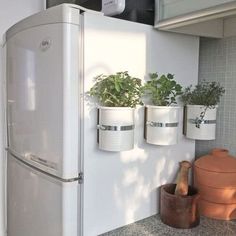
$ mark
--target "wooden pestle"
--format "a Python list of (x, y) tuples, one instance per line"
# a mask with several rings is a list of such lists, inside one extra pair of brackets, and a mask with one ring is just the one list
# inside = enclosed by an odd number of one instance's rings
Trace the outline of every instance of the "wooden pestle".
[(177, 178), (177, 182), (175, 191), (175, 195), (184, 196), (186, 196), (188, 193), (188, 176), (189, 170), (191, 167), (191, 163), (187, 161), (183, 161), (181, 162), (180, 163), (180, 169)]

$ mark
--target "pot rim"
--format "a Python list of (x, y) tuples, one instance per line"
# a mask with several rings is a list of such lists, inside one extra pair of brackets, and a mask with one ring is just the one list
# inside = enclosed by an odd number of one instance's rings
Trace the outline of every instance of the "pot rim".
[(216, 156), (217, 157), (224, 157), (229, 155), (229, 150), (224, 148), (214, 148), (211, 150), (211, 154)]
[(182, 198), (189, 199), (201, 197), (200, 196), (198, 189), (196, 187), (188, 185), (188, 187), (191, 187), (194, 191), (195, 189), (196, 193), (192, 195), (181, 196), (169, 193), (170, 192), (165, 191), (164, 187), (172, 185), (177, 185), (173, 183), (169, 183), (171, 184), (166, 184), (161, 186), (161, 188), (165, 193), (166, 194), (171, 197), (175, 196), (177, 198)]
[(198, 180), (197, 185), (199, 186), (212, 189), (217, 191), (218, 190), (224, 190), (222, 191), (229, 190), (234, 190), (235, 191), (236, 190), (236, 186), (230, 186), (222, 187), (218, 187), (202, 184), (200, 181), (200, 184)]
[(144, 106), (148, 108), (163, 109), (179, 109), (182, 107), (180, 106), (162, 106), (150, 105), (146, 105)]
[(132, 111), (136, 108), (126, 107), (113, 107), (101, 106), (96, 107), (99, 109), (106, 110), (104, 109), (109, 110), (132, 110)]
[[(207, 107), (204, 105), (185, 105), (188, 107), (198, 107), (202, 108), (203, 107)], [(209, 109), (214, 109), (218, 108), (218, 105), (214, 105), (215, 108), (211, 108)]]
[(211, 170), (197, 166), (194, 162), (194, 167), (200, 170), (210, 173), (216, 173), (220, 174), (218, 173), (223, 174), (236, 174), (236, 172), (234, 171), (230, 171), (232, 172), (228, 171), (229, 172), (223, 171), (217, 171)]

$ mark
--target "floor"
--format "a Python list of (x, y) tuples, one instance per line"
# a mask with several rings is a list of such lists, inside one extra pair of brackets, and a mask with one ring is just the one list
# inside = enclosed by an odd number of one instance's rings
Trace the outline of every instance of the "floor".
[(223, 236), (236, 236), (236, 221), (227, 221), (215, 220), (204, 217), (201, 218), (200, 225), (194, 228), (190, 229), (176, 229), (168, 226), (162, 223), (160, 219), (159, 214), (145, 219), (129, 225), (115, 230), (101, 235), (99, 236)]

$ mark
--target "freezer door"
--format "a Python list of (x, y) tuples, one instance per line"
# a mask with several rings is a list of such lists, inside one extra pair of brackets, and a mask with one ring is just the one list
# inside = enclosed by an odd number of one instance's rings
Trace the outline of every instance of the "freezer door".
[(24, 159), (31, 164), (49, 173), (64, 179), (74, 178), (78, 176), (79, 138), (79, 52), (79, 37), (80, 31), (78, 25), (63, 23), (54, 23), (56, 24), (41, 25), (24, 30), (17, 33), (8, 39), (7, 44), (7, 76), (8, 126), (9, 148), (14, 155)]
[(67, 183), (58, 181), (56, 179), (30, 168), (10, 155), (8, 156), (7, 179), (7, 220), (8, 236), (80, 236), (79, 217), (79, 185), (77, 181)]

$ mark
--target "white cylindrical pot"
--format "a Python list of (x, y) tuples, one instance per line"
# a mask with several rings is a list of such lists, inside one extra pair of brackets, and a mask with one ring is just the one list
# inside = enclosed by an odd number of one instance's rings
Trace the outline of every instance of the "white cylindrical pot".
[(179, 116), (179, 107), (175, 106), (146, 106), (145, 110), (146, 114), (146, 142), (151, 144), (160, 145), (172, 145), (177, 144), (178, 140), (178, 136)]
[[(186, 120), (185, 118), (186, 126), (186, 137), (191, 139), (202, 140), (213, 140), (215, 139), (216, 127), (216, 120), (217, 106), (214, 107), (216, 108), (207, 108), (204, 116), (203, 119), (200, 119), (200, 114), (205, 111), (206, 106), (200, 105), (187, 105)], [(197, 127), (196, 123), (199, 123), (198, 127)]]
[(99, 135), (99, 149), (110, 151), (126, 151), (134, 148), (134, 108), (124, 107), (99, 107), (99, 119), (98, 123)]

